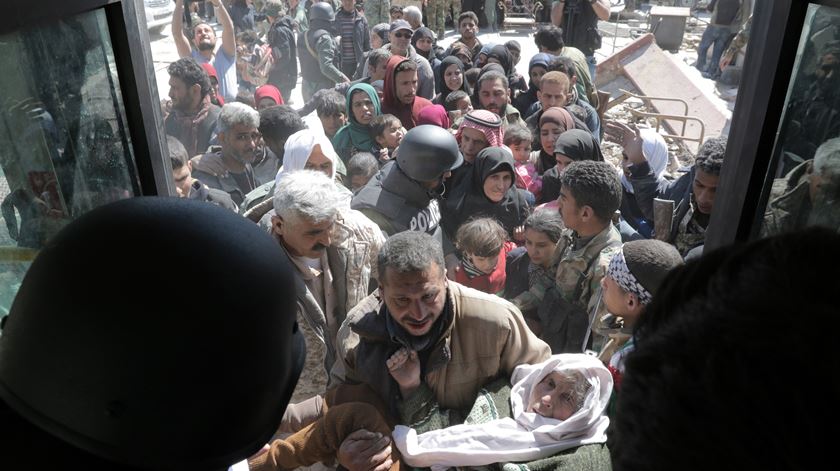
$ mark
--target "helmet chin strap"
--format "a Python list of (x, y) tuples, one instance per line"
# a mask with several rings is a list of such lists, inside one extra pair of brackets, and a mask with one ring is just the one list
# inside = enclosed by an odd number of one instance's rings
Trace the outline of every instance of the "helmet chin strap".
[(432, 190), (427, 190), (427, 194), (431, 199), (435, 199), (442, 198), (445, 194), (447, 189), (444, 182), (442, 177), (440, 183), (436, 189)]

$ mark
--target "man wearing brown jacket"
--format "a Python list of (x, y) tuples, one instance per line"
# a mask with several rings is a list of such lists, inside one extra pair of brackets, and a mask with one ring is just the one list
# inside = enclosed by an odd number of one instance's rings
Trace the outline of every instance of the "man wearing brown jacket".
[[(550, 356), (550, 348), (528, 329), (519, 310), (503, 299), (468, 288), (446, 279), (443, 252), (440, 244), (427, 234), (409, 231), (392, 236), (382, 248), (378, 256), (379, 291), (363, 300), (350, 312), (338, 333), (336, 349), (337, 358), (331, 373), (331, 384), (352, 384), (365, 383), (378, 393), (393, 415), (402, 399), (396, 383), (392, 380), (385, 363), (393, 353), (404, 347), (417, 353), (421, 363), (423, 382), (433, 391), (440, 408), (468, 410), (472, 405), (481, 387), (501, 376), (508, 376), (516, 365), (541, 362)], [(344, 456), (367, 460), (383, 448), (374, 446), (378, 438), (357, 438), (358, 450), (372, 450), (367, 457), (361, 452), (353, 453), (351, 446), (342, 446), (345, 455), (339, 452), (339, 463), (350, 469), (354, 468)]]

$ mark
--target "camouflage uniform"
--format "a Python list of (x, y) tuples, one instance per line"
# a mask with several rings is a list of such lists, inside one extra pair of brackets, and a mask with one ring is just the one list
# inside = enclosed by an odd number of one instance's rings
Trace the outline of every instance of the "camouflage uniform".
[[(425, 10), (427, 15), (425, 16), (427, 27), (434, 32), (439, 40), (445, 37), (445, 22), (451, 7), (453, 20), (456, 21), (461, 12), (460, 11), (461, 6), (459, 0), (429, 0)], [(458, 29), (456, 24), (455, 30)]]
[(806, 161), (795, 168), (784, 178), (776, 179), (773, 183), (760, 233), (763, 238), (802, 228), (806, 225), (810, 211), (809, 182), (808, 176), (813, 165), (813, 161)]
[[(581, 352), (590, 327), (603, 309), (601, 301), (600, 284), (612, 257), (622, 247), (621, 236), (616, 228), (611, 224), (582, 247), (574, 247), (579, 239), (570, 232), (566, 232), (557, 245), (553, 256), (552, 265), (557, 264), (557, 269), (553, 285), (547, 289), (538, 311), (543, 330), (541, 338), (551, 346), (553, 354), (565, 352)], [(597, 349), (601, 347), (605, 339), (598, 337), (593, 342), (593, 348)]]
[(363, 5), (364, 14), (368, 22), (368, 24), (371, 28), (376, 25), (382, 23), (390, 23), (390, 8), (391, 4), (390, 0), (364, 0)]

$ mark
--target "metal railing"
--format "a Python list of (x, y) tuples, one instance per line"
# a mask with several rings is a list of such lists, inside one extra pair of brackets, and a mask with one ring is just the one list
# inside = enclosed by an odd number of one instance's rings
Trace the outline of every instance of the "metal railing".
[[(628, 110), (634, 117), (641, 118), (654, 118), (657, 124), (656, 127), (657, 132), (663, 127), (663, 121), (677, 121), (683, 123), (679, 134), (663, 134), (663, 137), (667, 137), (684, 141), (688, 141), (697, 142), (702, 144), (705, 136), (705, 123), (700, 118), (688, 115), (689, 107), (688, 103), (683, 99), (667, 97), (655, 97), (636, 94), (623, 89), (618, 90), (623, 94), (608, 103), (607, 110), (631, 98), (635, 98), (641, 100), (644, 106), (649, 109), (656, 109), (652, 102), (659, 101), (678, 103), (683, 105), (684, 110), (682, 115), (677, 115), (637, 110), (629, 106)], [(698, 123), (700, 128), (699, 137), (686, 137), (686, 126), (689, 121)], [(676, 132), (669, 123), (664, 123), (667, 127)]]

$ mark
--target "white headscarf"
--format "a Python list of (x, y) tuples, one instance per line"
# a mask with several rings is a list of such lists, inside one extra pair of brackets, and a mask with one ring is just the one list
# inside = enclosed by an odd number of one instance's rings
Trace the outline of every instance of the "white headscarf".
[[(584, 354), (558, 354), (539, 364), (518, 366), (514, 371), (511, 380), (513, 384), (510, 398), (513, 418), (498, 419), (488, 423), (454, 426), (417, 435), (414, 429), (398, 425), (391, 434), (406, 463), (414, 467), (431, 467), (434, 471), (456, 466), (479, 466), (502, 462), (526, 462), (544, 458), (565, 450), (588, 444), (605, 443), (609, 420), (603, 413), (608, 404), (613, 386), (612, 375), (597, 358)], [(582, 374), (590, 386), (582, 407), (566, 420), (558, 420), (528, 411), (532, 388), (553, 371), (576, 371)]]
[(311, 154), (313, 149), (316, 145), (320, 146), (321, 152), (333, 162), (331, 178), (335, 180), (336, 170), (336, 162), (338, 157), (328, 137), (322, 133), (307, 129), (305, 129), (292, 134), (287, 140), (284, 147), (284, 152), (283, 165), (276, 175), (275, 181), (275, 185), (279, 185), (280, 181), (291, 172), (299, 170), (303, 170)]
[[(662, 136), (656, 130), (648, 128), (641, 128), (640, 134), (643, 141), (642, 148), (644, 156), (655, 174), (657, 181), (661, 180), (668, 164), (669, 156), (667, 144)], [(627, 178), (622, 172), (621, 178), (622, 184), (629, 193), (633, 194), (634, 192), (631, 182)]]

